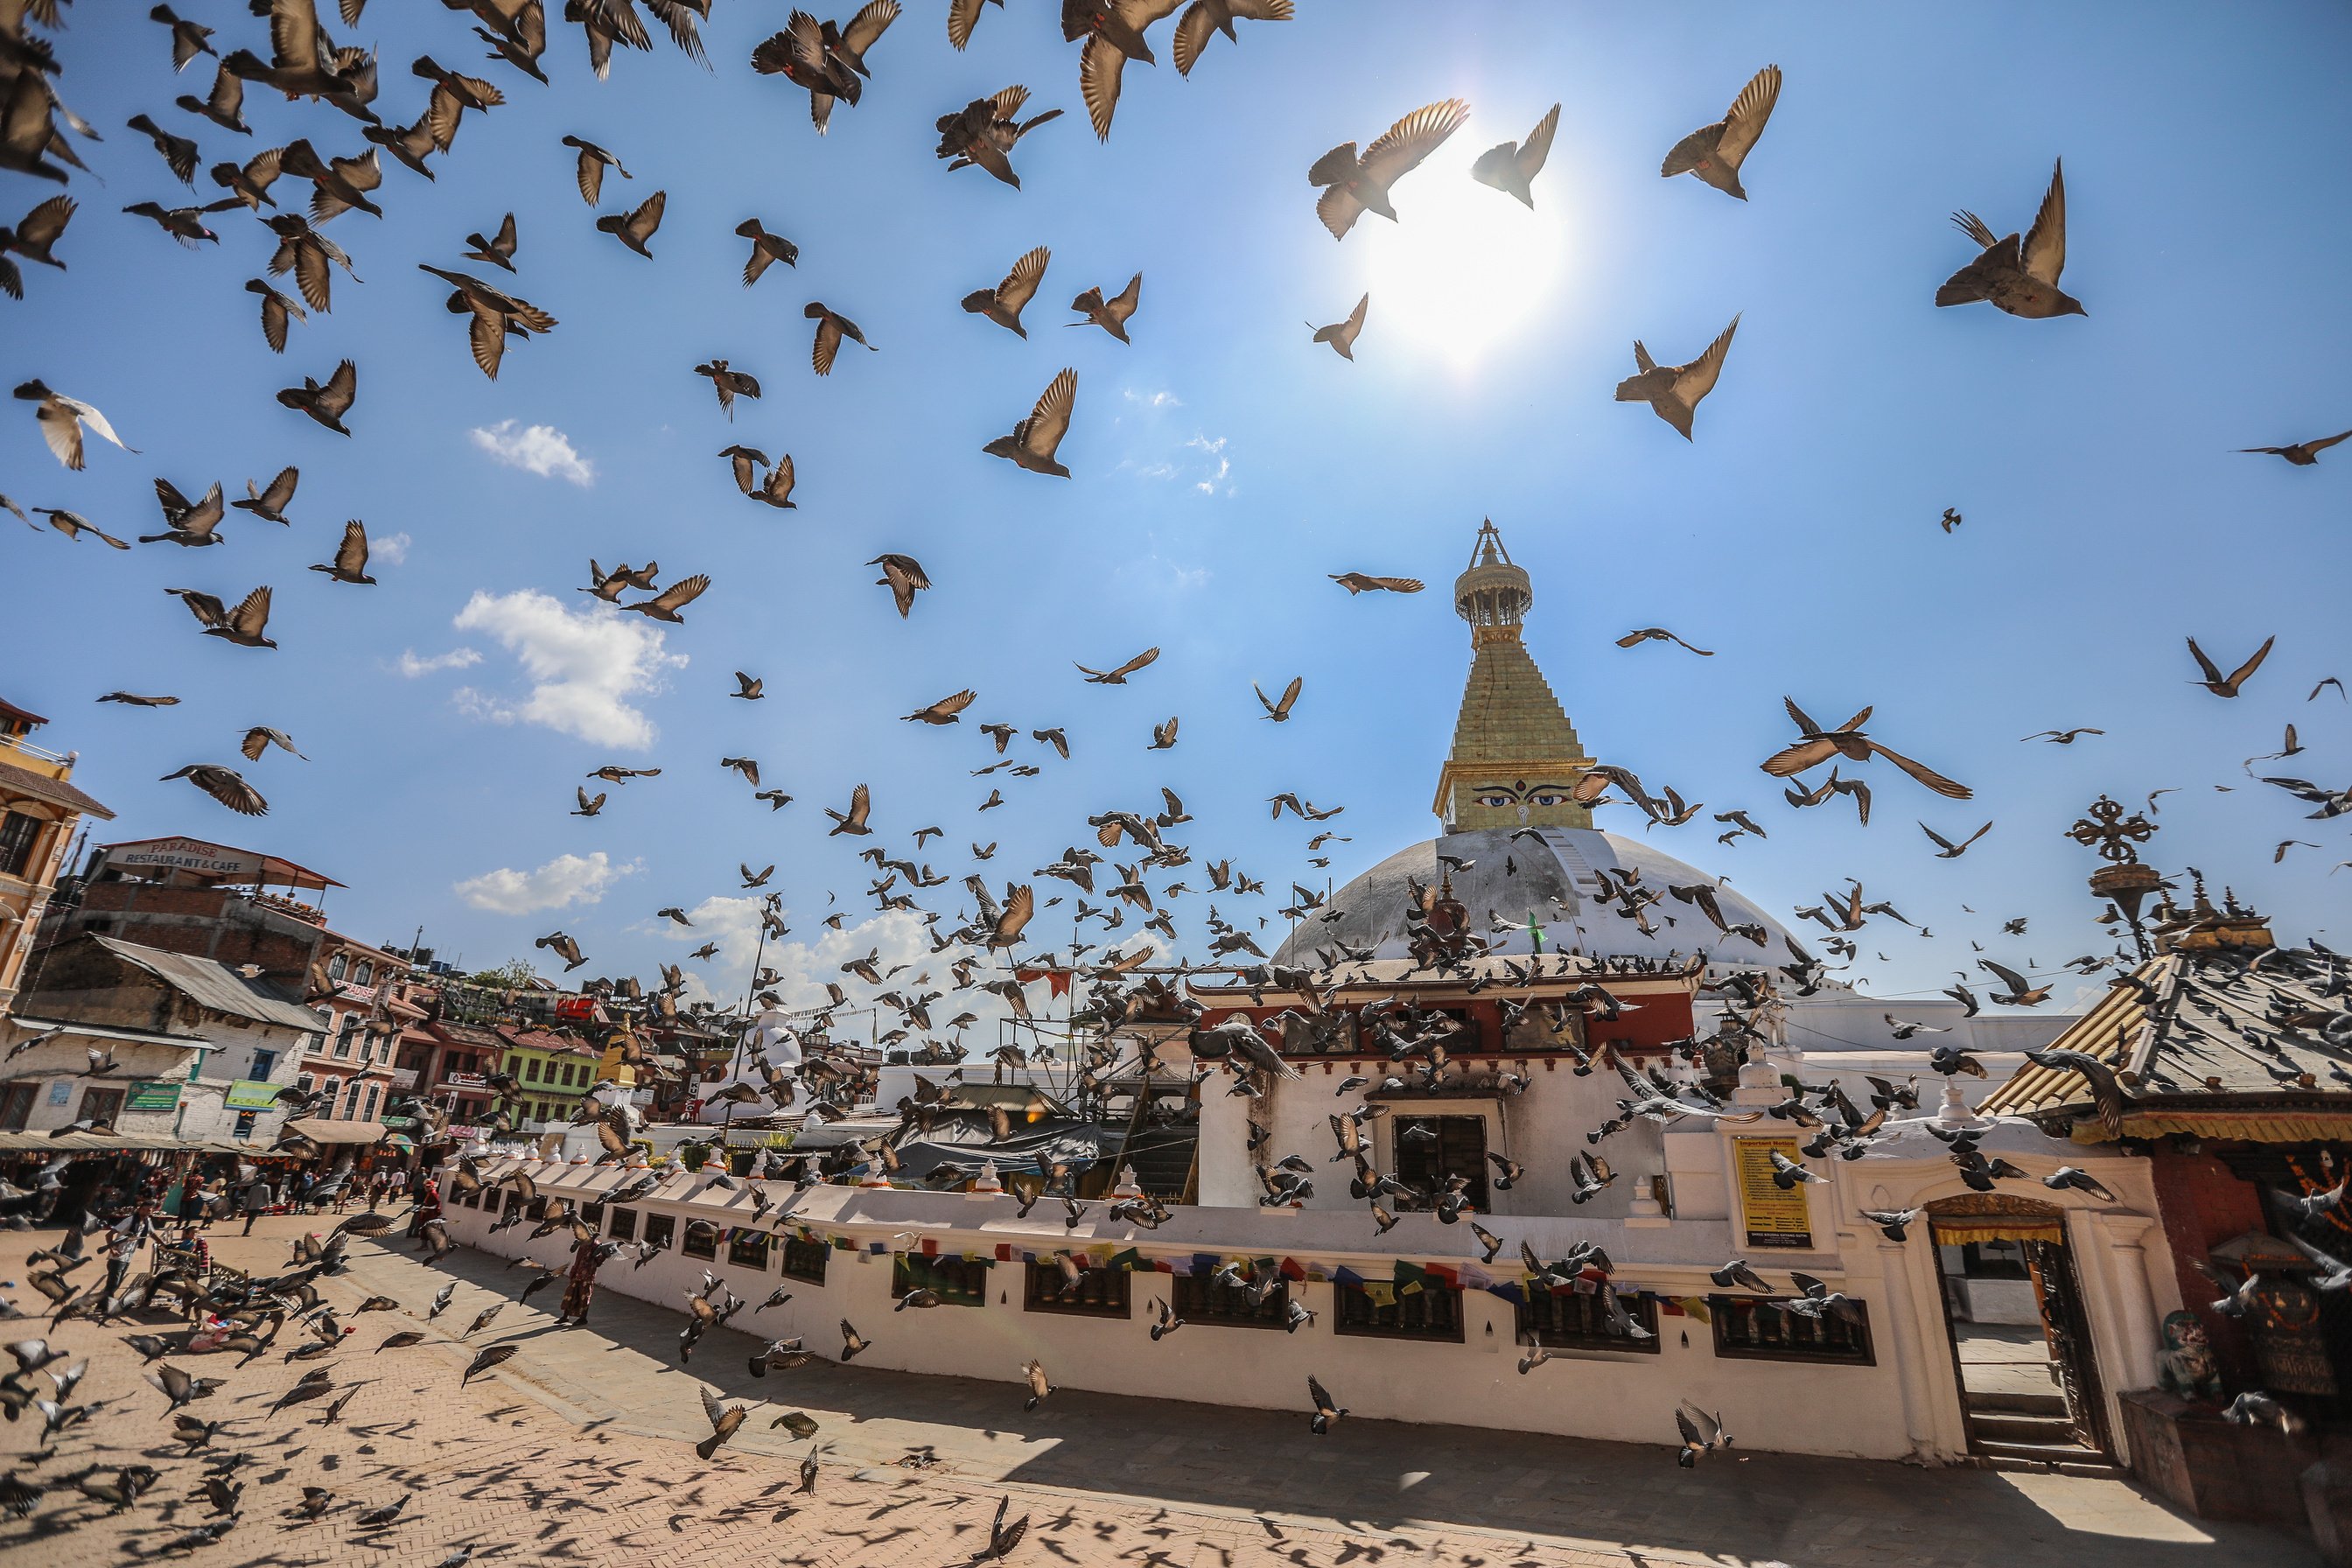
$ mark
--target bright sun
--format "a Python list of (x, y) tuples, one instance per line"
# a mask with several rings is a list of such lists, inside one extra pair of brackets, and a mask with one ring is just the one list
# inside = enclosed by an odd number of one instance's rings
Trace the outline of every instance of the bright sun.
[(1364, 333), (1367, 353), (1381, 336), (1410, 340), (1464, 369), (1475, 365), (1533, 321), (1548, 304), (1565, 268), (1567, 245), (1558, 181), (1537, 180), (1536, 210), (1469, 177), (1469, 164), (1484, 145), (1467, 128), (1437, 155), (1398, 182), (1391, 197), (1402, 221), (1365, 215), (1348, 241), (1365, 244), (1370, 254), (1367, 276), (1370, 300)]

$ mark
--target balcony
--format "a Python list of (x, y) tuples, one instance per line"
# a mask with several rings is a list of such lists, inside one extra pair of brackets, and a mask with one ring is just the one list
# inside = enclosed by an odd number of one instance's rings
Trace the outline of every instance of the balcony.
[(79, 753), (59, 753), (36, 744), (23, 736), (0, 733), (0, 761), (6, 761), (46, 777), (61, 780), (69, 777)]

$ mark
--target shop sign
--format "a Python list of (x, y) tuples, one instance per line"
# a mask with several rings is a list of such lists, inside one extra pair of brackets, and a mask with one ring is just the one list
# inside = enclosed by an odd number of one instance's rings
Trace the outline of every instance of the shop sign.
[(131, 1088), (123, 1109), (133, 1111), (171, 1111), (178, 1105), (182, 1085), (178, 1080), (136, 1080)]
[(219, 877), (256, 879), (262, 870), (263, 858), (257, 854), (190, 838), (172, 838), (149, 842), (135, 848), (109, 851), (108, 863), (113, 866), (155, 870), (188, 870)]
[(260, 1110), (271, 1109), (275, 1104), (281, 1085), (259, 1080), (233, 1080), (226, 1092), (224, 1103), (228, 1110)]
[(1798, 1141), (1793, 1138), (1740, 1138), (1732, 1141), (1743, 1231), (1748, 1247), (1809, 1250), (1812, 1247), (1808, 1201), (1801, 1183), (1784, 1191), (1776, 1182), (1771, 1157), (1775, 1152), (1801, 1164)]

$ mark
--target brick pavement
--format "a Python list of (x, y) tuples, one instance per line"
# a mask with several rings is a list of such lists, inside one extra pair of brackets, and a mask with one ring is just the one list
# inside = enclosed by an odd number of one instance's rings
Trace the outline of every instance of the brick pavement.
[[(360, 1244), (350, 1273), (322, 1287), (341, 1307), (382, 1291), (405, 1309), (350, 1319), (358, 1330), (331, 1361), (285, 1362), (281, 1344), (243, 1368), (224, 1355), (177, 1358), (189, 1370), (229, 1380), (197, 1413), (236, 1418), (215, 1447), (248, 1455), (242, 1519), (226, 1539), (192, 1554), (207, 1564), (431, 1566), (461, 1543), (490, 1563), (639, 1564), (698, 1562), (948, 1568), (971, 1562), (1000, 1496), (1035, 1520), (1013, 1563), (1156, 1568), (1332, 1568), (1348, 1563), (1507, 1568), (1695, 1563), (2113, 1568), (2304, 1568), (2308, 1546), (2272, 1531), (2182, 1520), (2116, 1482), (1759, 1455), (1721, 1455), (1685, 1473), (1664, 1448), (1350, 1420), (1318, 1440), (1297, 1408), (1252, 1412), (1062, 1392), (1027, 1415), (1013, 1385), (824, 1364), (751, 1379), (749, 1337), (714, 1331), (685, 1369), (675, 1359), (677, 1316), (606, 1291), (587, 1331), (551, 1325), (558, 1286), (513, 1306), (525, 1275), (464, 1250), (430, 1270), (401, 1251)], [(145, 1554), (205, 1518), (202, 1456), (184, 1457), (118, 1326), (68, 1322), (55, 1338), (91, 1364), (80, 1394), (103, 1407), (38, 1458), (34, 1420), (0, 1429), (6, 1462), (46, 1484), (94, 1465), (152, 1464), (164, 1479), (119, 1518), (63, 1483), (26, 1521), (0, 1521), (0, 1563), (72, 1568)], [(215, 1231), (215, 1257), (268, 1272), (282, 1265), (290, 1236), (331, 1222), (266, 1219), (250, 1240)], [(267, 1411), (303, 1371), (323, 1365), (359, 1389), (335, 1426), (320, 1426), (323, 1401)], [(688, 1444), (707, 1434), (697, 1384), (753, 1407), (740, 1436), (706, 1466)], [(795, 1493), (801, 1444), (768, 1424), (786, 1408), (817, 1419), (823, 1468), (814, 1499)], [(433, 1292), (454, 1279), (456, 1300), (416, 1348), (369, 1352), (394, 1328), (415, 1327)], [(338, 1504), (321, 1521), (295, 1529), (280, 1517), (306, 1483), (332, 1488)], [(503, 1367), (461, 1389), (457, 1379), (474, 1348), (495, 1342), (521, 1347)], [(355, 1515), (415, 1491), (408, 1516), (389, 1530), (360, 1531)], [(0, 1234), (0, 1279), (21, 1279), (23, 1256), (45, 1237)], [(455, 1337), (486, 1305), (509, 1302), (468, 1345)]]

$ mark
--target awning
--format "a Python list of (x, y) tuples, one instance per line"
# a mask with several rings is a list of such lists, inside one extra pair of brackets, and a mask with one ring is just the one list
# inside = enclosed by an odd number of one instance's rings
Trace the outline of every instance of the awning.
[[(2352, 1110), (2245, 1108), (2206, 1110), (2126, 1110), (2123, 1124), (2126, 1137), (2151, 1138), (2167, 1134), (2179, 1134), (2273, 1144), (2289, 1144), (2352, 1139)], [(2111, 1142), (2104, 1127), (2093, 1120), (2076, 1121), (2070, 1131), (2074, 1142), (2091, 1144)]]
[(161, 1134), (72, 1132), (53, 1138), (42, 1131), (0, 1132), (0, 1154), (47, 1154), (106, 1152), (236, 1152), (240, 1146), (180, 1139)]
[(372, 1145), (383, 1141), (387, 1131), (380, 1121), (331, 1120), (317, 1118), (290, 1119), (283, 1128), (286, 1134), (300, 1137), (323, 1145)]

